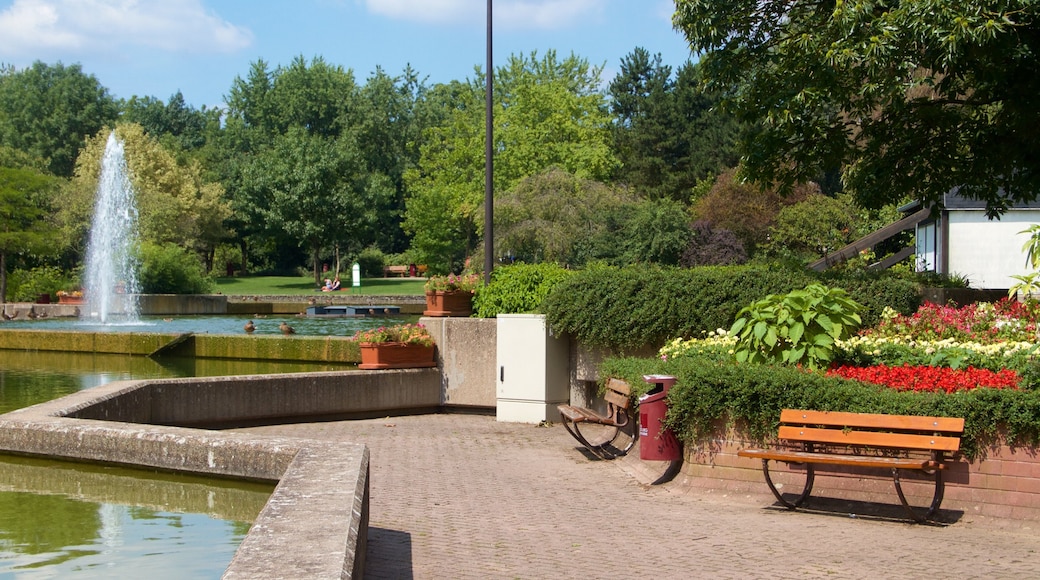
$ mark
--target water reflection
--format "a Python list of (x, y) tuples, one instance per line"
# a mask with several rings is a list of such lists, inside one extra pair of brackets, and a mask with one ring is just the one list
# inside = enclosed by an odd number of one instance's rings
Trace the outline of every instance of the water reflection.
[(105, 354), (0, 350), (0, 414), (51, 400), (86, 389), (115, 381), (139, 379), (237, 375), (348, 370), (356, 367), (350, 365), (327, 363), (290, 362), (169, 357), (158, 359), (136, 356)]
[(0, 455), (0, 577), (37, 578), (71, 577), (82, 578), (181, 578), (218, 577), (225, 568), (273, 489), (269, 485), (224, 481), (180, 475)]
[[(219, 578), (272, 491), (272, 486), (135, 470), (0, 455), (0, 578), (177, 578)], [(4, 413), (118, 380), (352, 369), (349, 365), (167, 358), (160, 362), (146, 357), (104, 354), (14, 351), (0, 350), (0, 411)]]

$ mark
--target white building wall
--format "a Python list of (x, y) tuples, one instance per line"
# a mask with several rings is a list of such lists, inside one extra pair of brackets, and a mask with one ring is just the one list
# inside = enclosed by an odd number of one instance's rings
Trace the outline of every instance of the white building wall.
[(998, 220), (989, 220), (983, 210), (955, 210), (948, 213), (948, 274), (967, 277), (972, 288), (985, 289), (1006, 289), (1016, 283), (1010, 276), (1030, 272), (1025, 263), (1025, 253), (1022, 248), (1029, 236), (1021, 232), (1036, 223), (1040, 223), (1040, 213), (1036, 210), (1010, 210)]

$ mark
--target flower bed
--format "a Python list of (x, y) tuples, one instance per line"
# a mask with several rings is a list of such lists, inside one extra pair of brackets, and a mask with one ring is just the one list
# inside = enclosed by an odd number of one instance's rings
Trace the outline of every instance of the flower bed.
[(971, 367), (964, 369), (954, 369), (939, 367), (906, 365), (895, 367), (884, 365), (867, 367), (840, 366), (827, 371), (827, 376), (834, 376), (882, 385), (901, 391), (936, 392), (944, 392), (949, 393), (980, 388), (1005, 388), (1018, 389), (1019, 375), (1013, 370), (1005, 369), (997, 372)]

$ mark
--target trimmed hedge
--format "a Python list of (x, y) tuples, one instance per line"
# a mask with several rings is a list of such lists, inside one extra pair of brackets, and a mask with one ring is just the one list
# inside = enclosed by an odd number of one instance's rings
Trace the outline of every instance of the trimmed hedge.
[(474, 299), (474, 314), (479, 317), (492, 318), (502, 314), (538, 312), (548, 295), (559, 283), (574, 274), (556, 264), (543, 263), (534, 265), (518, 264), (500, 267), (492, 271), (491, 284), (477, 288)]
[(996, 444), (1002, 435), (1011, 446), (1037, 446), (1040, 442), (1040, 390), (977, 389), (952, 393), (901, 392), (886, 387), (807, 372), (796, 368), (726, 362), (708, 357), (691, 356), (665, 361), (656, 359), (624, 358), (607, 359), (600, 367), (601, 376), (625, 378), (640, 393), (646, 391), (643, 374), (669, 374), (679, 379), (669, 394), (668, 422), (683, 442), (692, 443), (709, 435), (714, 421), (723, 419), (746, 422), (749, 435), (760, 444), (775, 438), (781, 409), (788, 408), (894, 414), (962, 417), (966, 420), (961, 449), (969, 459), (983, 457), (988, 446)]
[[(786, 294), (820, 279), (821, 275), (805, 270), (763, 265), (739, 266), (717, 266), (688, 269), (643, 265), (620, 268), (599, 265), (589, 267), (560, 282), (548, 296), (543, 307), (549, 325), (556, 331), (569, 333), (584, 344), (628, 351), (648, 345), (658, 346), (675, 337), (693, 337), (718, 328), (729, 329), (738, 310), (770, 294)], [(902, 313), (912, 314), (920, 303), (919, 289), (913, 282), (891, 276), (879, 275), (840, 277), (829, 273), (826, 284), (847, 290), (852, 297), (866, 307), (862, 314), (864, 326), (873, 326), (886, 305)]]

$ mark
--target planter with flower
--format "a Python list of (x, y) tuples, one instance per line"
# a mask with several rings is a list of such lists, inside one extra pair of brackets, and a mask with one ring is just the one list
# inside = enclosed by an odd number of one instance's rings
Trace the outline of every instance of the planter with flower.
[(405, 324), (358, 331), (354, 336), (354, 340), (360, 344), (361, 362), (358, 368), (364, 370), (435, 367), (436, 363), (434, 356), (434, 340), (425, 327), (419, 324)]
[(76, 290), (72, 291), (58, 290), (56, 294), (58, 298), (59, 304), (83, 304), (85, 300), (82, 291)]
[(423, 313), (424, 316), (439, 317), (466, 317), (472, 315), (472, 304), (474, 293), (480, 282), (480, 276), (476, 274), (452, 275), (445, 276), (433, 276), (425, 283), (426, 309)]

